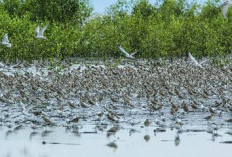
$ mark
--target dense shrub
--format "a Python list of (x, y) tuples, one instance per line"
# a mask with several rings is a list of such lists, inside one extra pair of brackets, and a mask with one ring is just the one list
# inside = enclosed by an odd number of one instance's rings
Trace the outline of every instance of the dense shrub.
[(76, 21), (80, 23), (87, 17), (89, 17), (92, 10), (92, 8), (89, 4), (89, 0), (26, 0), (25, 3), (26, 10), (30, 13), (32, 19), (36, 21), (37, 20), (43, 20), (64, 22), (71, 21)]
[(132, 10), (132, 15), (139, 15), (143, 17), (144, 19), (148, 19), (150, 16), (154, 16), (156, 14), (157, 10), (154, 6), (150, 4), (148, 0), (141, 0), (137, 2), (134, 6)]
[(7, 11), (10, 16), (20, 16), (20, 18), (23, 14), (23, 6), (21, 0), (3, 0), (3, 4), (4, 4), (3, 6), (6, 11)]
[[(81, 34), (78, 28), (68, 25), (57, 23), (53, 23), (49, 25), (44, 35), (49, 39), (45, 40), (39, 40), (35, 38), (36, 32), (35, 34), (35, 29), (37, 26), (37, 24), (30, 21), (29, 17), (19, 18), (18, 17), (12, 18), (9, 17), (8, 14), (5, 13), (0, 16), (1, 23), (0, 24), (0, 34), (1, 38), (5, 33), (8, 33), (9, 40), (12, 44), (11, 48), (4, 47), (3, 45), (0, 46), (1, 52), (0, 50), (0, 55), (1, 59), (11, 59), (13, 62), (16, 58), (30, 60), (34, 59), (47, 58), (52, 58), (54, 57), (63, 58), (67, 56), (71, 56), (79, 46), (80, 34)], [(43, 26), (48, 23), (44, 23), (40, 25)]]
[(92, 6), (90, 5), (89, 0), (24, 0), (3, 0), (2, 5), (3, 5), (5, 10), (9, 13), (10, 16), (17, 16), (21, 17), (26, 14), (29, 14), (30, 20), (35, 21), (45, 21), (47, 20), (51, 22), (55, 21), (56, 22), (63, 22), (61, 23), (73, 21), (74, 22), (82, 23), (86, 18), (90, 16), (92, 10)]

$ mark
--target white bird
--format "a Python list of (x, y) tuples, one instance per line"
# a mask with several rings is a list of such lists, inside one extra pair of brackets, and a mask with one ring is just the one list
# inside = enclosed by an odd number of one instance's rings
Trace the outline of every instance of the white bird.
[(191, 60), (197, 65), (195, 66), (200, 66), (198, 67), (203, 68), (202, 65), (206, 60), (203, 61), (199, 63), (200, 62), (196, 61), (196, 59), (192, 56), (190, 52), (188, 52), (188, 55)]
[(221, 6), (221, 10), (223, 15), (225, 19), (227, 19), (228, 13), (228, 9), (231, 5), (232, 7), (232, 2), (229, 0), (225, 1)]
[(120, 45), (119, 47), (120, 51), (125, 55), (125, 57), (132, 59), (134, 59), (133, 55), (134, 55), (139, 51), (134, 52), (130, 54), (125, 51)]
[(9, 43), (8, 36), (8, 34), (5, 34), (3, 37), (3, 39), (1, 43), (1, 44), (6, 46), (6, 47), (10, 48), (12, 45), (13, 44)]
[(35, 31), (36, 31), (37, 35), (36, 38), (41, 39), (46, 39), (48, 38), (44, 37), (44, 31), (47, 29), (48, 25), (47, 25), (41, 29), (40, 30), (40, 26), (38, 25)]

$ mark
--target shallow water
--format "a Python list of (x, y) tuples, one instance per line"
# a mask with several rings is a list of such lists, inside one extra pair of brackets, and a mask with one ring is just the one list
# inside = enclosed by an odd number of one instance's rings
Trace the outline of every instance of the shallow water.
[[(139, 157), (144, 156), (148, 157), (159, 156), (185, 157), (208, 156), (214, 157), (219, 156), (227, 157), (231, 156), (232, 150), (230, 144), (223, 144), (219, 142), (232, 140), (230, 135), (226, 134), (221, 130), (217, 132), (220, 136), (214, 137), (210, 134), (205, 132), (184, 132), (179, 134), (179, 139), (177, 138), (177, 131), (168, 129), (163, 133), (154, 133), (154, 127), (146, 127), (136, 126), (122, 128), (114, 135), (107, 137), (107, 133), (104, 131), (95, 133), (94, 126), (86, 126), (79, 129), (79, 133), (75, 134), (68, 129), (58, 127), (52, 128), (41, 128), (37, 129), (23, 128), (19, 130), (10, 132), (8, 128), (1, 128), (0, 133), (0, 149), (1, 147), (0, 156), (3, 157), (62, 157), (66, 156), (71, 157), (93, 157), (113, 156)], [(111, 146), (106, 146), (111, 142)], [(46, 141), (46, 145), (42, 143)]]
[[(0, 157), (67, 157), (81, 156), (86, 157), (91, 156), (124, 156), (129, 157), (152, 156), (176, 156), (180, 157), (193, 156), (212, 156), (231, 156), (231, 145), (220, 143), (226, 141), (231, 143), (232, 128), (231, 124), (232, 94), (231, 65), (222, 70), (207, 64), (205, 68), (200, 69), (182, 60), (175, 61), (177, 62), (153, 67), (153, 62), (142, 61), (135, 64), (129, 62), (112, 69), (100, 62), (96, 63), (81, 62), (61, 69), (57, 68), (49, 70), (49, 65), (37, 65), (17, 67), (5, 66), (0, 70), (2, 85), (0, 95), (0, 127), (0, 146)], [(111, 137), (106, 134), (113, 125), (119, 125)], [(162, 128), (161, 132), (153, 132), (158, 128)], [(57, 126), (52, 128), (46, 127), (52, 125)], [(185, 84), (190, 85), (187, 89)]]

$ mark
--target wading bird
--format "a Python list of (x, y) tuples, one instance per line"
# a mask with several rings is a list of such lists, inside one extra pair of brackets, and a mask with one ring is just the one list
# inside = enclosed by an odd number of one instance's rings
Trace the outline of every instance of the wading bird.
[(47, 25), (41, 29), (40, 30), (40, 26), (38, 25), (35, 31), (36, 31), (37, 35), (36, 38), (41, 39), (47, 40), (46, 39), (48, 38), (44, 37), (44, 31), (47, 29), (48, 25)]
[(130, 54), (125, 51), (120, 45), (119, 47), (120, 51), (125, 55), (125, 57), (132, 59), (134, 59), (133, 55), (134, 55), (139, 51), (134, 52)]
[(221, 6), (221, 10), (224, 17), (226, 20), (228, 17), (228, 9), (231, 5), (232, 7), (232, 2), (229, 0), (225, 1)]
[(196, 60), (191, 54), (189, 51), (188, 54), (189, 57), (196, 65), (197, 66), (201, 68), (203, 68), (202, 65), (206, 60), (205, 60), (200, 63), (197, 61)]
[(3, 37), (3, 39), (1, 43), (1, 44), (6, 46), (6, 47), (10, 48), (12, 45), (13, 44), (9, 43), (8, 36), (8, 34), (5, 34)]

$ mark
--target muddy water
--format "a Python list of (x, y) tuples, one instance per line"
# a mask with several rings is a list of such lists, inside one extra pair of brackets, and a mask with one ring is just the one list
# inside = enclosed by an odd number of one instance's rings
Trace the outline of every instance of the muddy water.
[(117, 132), (111, 136), (107, 136), (107, 132), (105, 131), (100, 132), (95, 130), (93, 125), (79, 128), (75, 133), (73, 130), (58, 127), (52, 128), (42, 128), (36, 129), (24, 128), (17, 130), (13, 130), (6, 128), (1, 128), (0, 133), (0, 157), (62, 157), (66, 156), (71, 157), (103, 157), (105, 156), (120, 157), (124, 156), (129, 157), (139, 157), (143, 156), (150, 157), (158, 156), (187, 157), (206, 156), (215, 157), (220, 156), (227, 157), (231, 157), (232, 150), (230, 144), (224, 144), (220, 142), (232, 140), (232, 136), (228, 135), (224, 129), (216, 132), (217, 136), (213, 136), (206, 132), (188, 132), (184, 131), (178, 135), (177, 131), (168, 129), (164, 132), (154, 133), (154, 127), (143, 127), (139, 126), (135, 127), (126, 127), (122, 128)]

